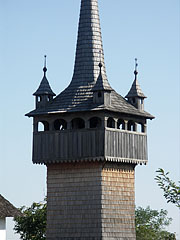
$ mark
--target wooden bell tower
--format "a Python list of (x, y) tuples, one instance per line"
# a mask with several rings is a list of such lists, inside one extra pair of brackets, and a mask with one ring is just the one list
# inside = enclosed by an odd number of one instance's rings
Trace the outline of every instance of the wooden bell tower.
[[(154, 117), (133, 101), (144, 99), (144, 95), (139, 96), (139, 85), (134, 84), (127, 96), (128, 101), (112, 89), (107, 79), (105, 67), (100, 25), (98, 7), (98, 0), (81, 0), (81, 5), (74, 71), (71, 83), (66, 89), (54, 98), (54, 94), (45, 75), (35, 95), (40, 100), (45, 99), (43, 103), (36, 101), (36, 109), (26, 115), (32, 117), (34, 122), (33, 143), (33, 163), (47, 165), (47, 240), (73, 239), (80, 240), (94, 240), (135, 239), (135, 219), (134, 172), (136, 164), (146, 164), (148, 159), (147, 154), (146, 120)], [(38, 128), (41, 123), (45, 127), (42, 129)], [(138, 133), (137, 129), (139, 124), (141, 129)]]

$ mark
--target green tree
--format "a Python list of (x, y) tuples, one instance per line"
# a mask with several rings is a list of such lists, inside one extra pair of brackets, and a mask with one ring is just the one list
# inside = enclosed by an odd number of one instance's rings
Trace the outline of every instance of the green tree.
[(167, 202), (170, 202), (174, 204), (179, 208), (180, 208), (180, 181), (178, 182), (179, 186), (177, 186), (177, 184), (169, 178), (169, 172), (165, 173), (166, 172), (162, 169), (160, 168), (156, 171), (158, 174), (155, 178), (159, 186), (163, 191), (164, 192), (164, 196), (167, 200)]
[(159, 211), (155, 210), (151, 210), (150, 207), (148, 207), (144, 209), (142, 207), (138, 207), (135, 211), (136, 234), (136, 239), (139, 240), (175, 240), (176, 238), (174, 233), (171, 233), (164, 230), (165, 227), (169, 226), (172, 220), (172, 219), (167, 217), (167, 211), (162, 209)]
[(23, 207), (20, 209), (22, 213), (22, 216), (16, 217), (14, 219), (15, 223), (15, 227), (14, 228), (15, 232), (20, 234), (20, 238), (24, 240), (45, 240), (46, 224), (46, 207), (47, 209), (46, 201), (38, 203), (34, 203), (29, 207)]

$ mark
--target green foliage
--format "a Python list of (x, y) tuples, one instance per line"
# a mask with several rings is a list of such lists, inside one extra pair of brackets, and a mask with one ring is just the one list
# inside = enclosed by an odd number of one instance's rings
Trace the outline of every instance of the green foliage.
[(44, 203), (33, 203), (30, 208), (24, 207), (23, 207), (20, 209), (22, 213), (22, 216), (16, 217), (14, 219), (15, 223), (15, 227), (14, 228), (15, 232), (20, 234), (20, 238), (24, 240), (45, 240), (46, 224), (46, 211), (47, 205), (46, 207), (46, 202), (42, 202)]
[(167, 217), (167, 211), (162, 209), (159, 211), (155, 210), (151, 210), (149, 206), (145, 209), (141, 208), (143, 207), (139, 207), (135, 209), (135, 214), (136, 222), (135, 220), (136, 226), (136, 240), (175, 240), (176, 238), (174, 233), (170, 233), (164, 230), (165, 227), (169, 226), (172, 220), (172, 219)]
[(167, 202), (170, 202), (174, 204), (179, 208), (180, 208), (180, 181), (178, 182), (179, 184), (179, 186), (175, 185), (177, 184), (171, 180), (168, 175), (169, 175), (169, 172), (165, 173), (163, 169), (162, 170), (161, 168), (156, 171), (158, 174), (155, 179), (157, 182), (159, 186), (163, 191), (164, 192), (164, 196), (167, 200)]

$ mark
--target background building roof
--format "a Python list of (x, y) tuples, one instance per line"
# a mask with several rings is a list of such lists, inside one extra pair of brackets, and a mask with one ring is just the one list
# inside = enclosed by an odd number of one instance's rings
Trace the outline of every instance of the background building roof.
[(1, 195), (0, 196), (0, 218), (12, 217), (19, 216), (21, 214), (19, 210), (15, 207), (7, 200)]

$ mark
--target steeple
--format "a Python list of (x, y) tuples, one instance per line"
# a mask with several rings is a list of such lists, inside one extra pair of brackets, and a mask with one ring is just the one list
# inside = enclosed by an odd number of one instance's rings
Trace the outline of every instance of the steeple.
[(101, 73), (105, 84), (109, 86), (107, 79), (105, 66), (104, 61), (104, 57), (102, 40), (99, 16), (98, 5), (98, 0), (81, 0), (81, 6), (79, 22), (78, 35), (75, 60), (74, 71), (72, 80), (71, 84), (74, 86), (81, 86), (94, 83), (98, 79), (99, 69), (98, 65), (100, 61), (102, 64)]
[(47, 79), (46, 74), (47, 70), (46, 63), (46, 54), (44, 57), (44, 63), (43, 72), (44, 74), (41, 82), (38, 88), (34, 94), (32, 95), (36, 96), (36, 108), (43, 107), (47, 104), (46, 103), (53, 99), (53, 96), (57, 95), (52, 91), (52, 90)]
[(124, 97), (128, 99), (128, 101), (138, 109), (140, 110), (144, 110), (144, 100), (146, 97), (143, 93), (138, 82), (137, 75), (138, 75), (137, 66), (138, 68), (137, 58), (135, 58), (135, 68), (134, 72), (135, 78), (130, 90), (126, 96)]

